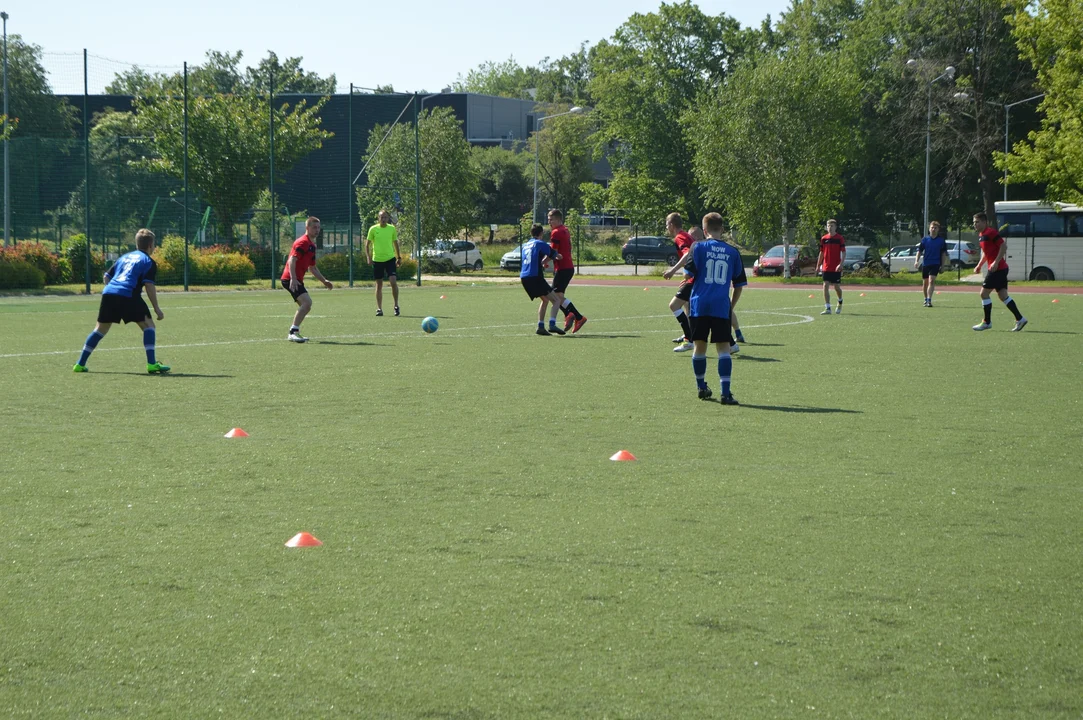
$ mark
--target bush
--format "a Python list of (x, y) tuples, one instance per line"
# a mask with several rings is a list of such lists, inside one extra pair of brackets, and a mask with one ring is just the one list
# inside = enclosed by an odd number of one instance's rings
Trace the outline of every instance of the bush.
[(22, 260), (41, 270), (44, 274), (46, 284), (56, 284), (70, 281), (71, 265), (68, 260), (57, 255), (41, 242), (24, 242), (16, 244), (14, 251), (17, 258)]
[(161, 285), (179, 285), (184, 283), (184, 238), (174, 235), (166, 235), (151, 255), (157, 265), (157, 271), (156, 284)]
[(458, 274), (460, 270), (451, 259), (438, 257), (424, 257), (422, 261), (422, 272), (426, 274)]
[(255, 268), (251, 260), (243, 255), (235, 252), (224, 253), (204, 251), (190, 256), (190, 263), (189, 280), (190, 284), (207, 285), (244, 284), (255, 277)]
[(859, 270), (846, 273), (853, 277), (876, 278), (890, 278), (891, 276), (886, 267), (878, 260), (877, 260)]
[[(317, 267), (328, 280), (337, 281), (349, 281), (349, 253), (330, 253), (318, 259)], [(355, 252), (353, 258), (354, 280), (362, 279), (371, 280), (373, 276), (371, 266), (366, 263), (364, 256), (359, 253)]]
[[(86, 254), (88, 242), (85, 234), (80, 233), (71, 236), (63, 243), (62, 252), (70, 266), (70, 280), (77, 283), (83, 282), (86, 277)], [(106, 262), (103, 252), (91, 249), (91, 256), (90, 279), (92, 283), (100, 283), (106, 267)]]
[(45, 285), (45, 273), (30, 263), (16, 257), (15, 253), (9, 250), (0, 252), (0, 289), (42, 289)]

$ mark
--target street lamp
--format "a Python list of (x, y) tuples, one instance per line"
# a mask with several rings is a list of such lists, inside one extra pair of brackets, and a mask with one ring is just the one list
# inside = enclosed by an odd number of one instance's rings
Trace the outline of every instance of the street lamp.
[(8, 114), (8, 60), (6, 26), (9, 16), (7, 12), (0, 12), (0, 18), (3, 22), (3, 110), (4, 120), (3, 124), (4, 144), (4, 247), (8, 246), (10, 242), (10, 188), (9, 165)]
[(533, 222), (537, 224), (538, 186), (539, 141), (539, 135), (541, 123), (545, 120), (571, 114), (578, 114), (583, 112), (583, 107), (575, 106), (568, 111), (538, 118), (535, 128), (535, 152), (534, 175), (534, 187), (532, 212)]
[[(1010, 113), (1010, 109), (1015, 106), (1037, 100), (1046, 96), (1045, 92), (1016, 102), (1004, 104), (992, 101), (984, 101), (988, 104), (1002, 107), (1005, 112), (1005, 147), (1004, 152), (1007, 156), (1010, 152), (1009, 133)], [(1004, 188), (1004, 201), (1008, 201), (1008, 171), (1005, 165), (1003, 182)], [(969, 94), (965, 92), (959, 92), (954, 95), (955, 98), (965, 100), (970, 98)]]
[[(925, 182), (924, 191), (924, 204), (923, 227), (927, 229), (929, 222), (929, 189), (931, 142), (932, 85), (942, 79), (953, 80), (956, 70), (954, 66), (946, 66), (944, 72), (931, 80), (927, 81), (927, 94), (928, 98), (926, 144)], [(910, 59), (905, 63), (908, 68), (914, 69), (918, 68), (918, 60)]]

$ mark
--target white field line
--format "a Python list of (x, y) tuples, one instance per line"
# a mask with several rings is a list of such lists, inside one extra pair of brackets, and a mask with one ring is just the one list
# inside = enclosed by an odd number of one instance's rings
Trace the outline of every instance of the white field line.
[[(814, 322), (813, 316), (781, 312), (787, 310), (808, 310), (807, 305), (766, 310), (747, 310), (739, 311), (741, 318), (750, 315), (779, 315), (800, 318), (794, 321), (751, 325), (743, 322), (742, 327), (753, 328), (781, 327)], [(156, 344), (156, 350), (238, 345), (277, 342), (283, 342), (285, 337), (242, 339), (209, 342), (172, 344)], [(311, 341), (357, 339), (404, 336), (429, 337), (419, 334), (416, 329), (397, 331), (310, 337)], [(442, 334), (474, 332), (489, 330), (521, 329), (535, 326), (535, 322), (524, 323), (447, 328), (441, 330)], [(76, 342), (72, 347), (62, 350), (0, 354), (0, 359), (8, 359), (73, 354), (77, 356), (81, 348)], [(672, 314), (632, 316), (609, 318), (589, 318), (592, 324), (672, 318)], [(142, 350), (142, 345), (116, 347), (110, 346), (96, 349), (95, 353), (104, 352)], [(903, 300), (884, 300), (854, 303), (847, 306), (879, 304), (902, 304)], [(640, 331), (643, 332), (668, 332), (672, 329)]]

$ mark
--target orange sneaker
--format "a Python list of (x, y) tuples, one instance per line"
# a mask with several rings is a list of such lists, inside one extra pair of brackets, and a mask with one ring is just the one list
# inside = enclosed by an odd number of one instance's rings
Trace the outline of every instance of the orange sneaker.
[(574, 321), (573, 330), (572, 329), (573, 334), (578, 332), (588, 320), (584, 315)]

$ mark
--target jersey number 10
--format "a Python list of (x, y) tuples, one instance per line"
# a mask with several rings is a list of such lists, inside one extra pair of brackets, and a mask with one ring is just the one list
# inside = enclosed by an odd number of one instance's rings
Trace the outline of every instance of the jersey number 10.
[(706, 271), (704, 275), (704, 282), (708, 284), (714, 284), (725, 285), (730, 281), (729, 266), (728, 261), (724, 259), (708, 259), (706, 265)]

